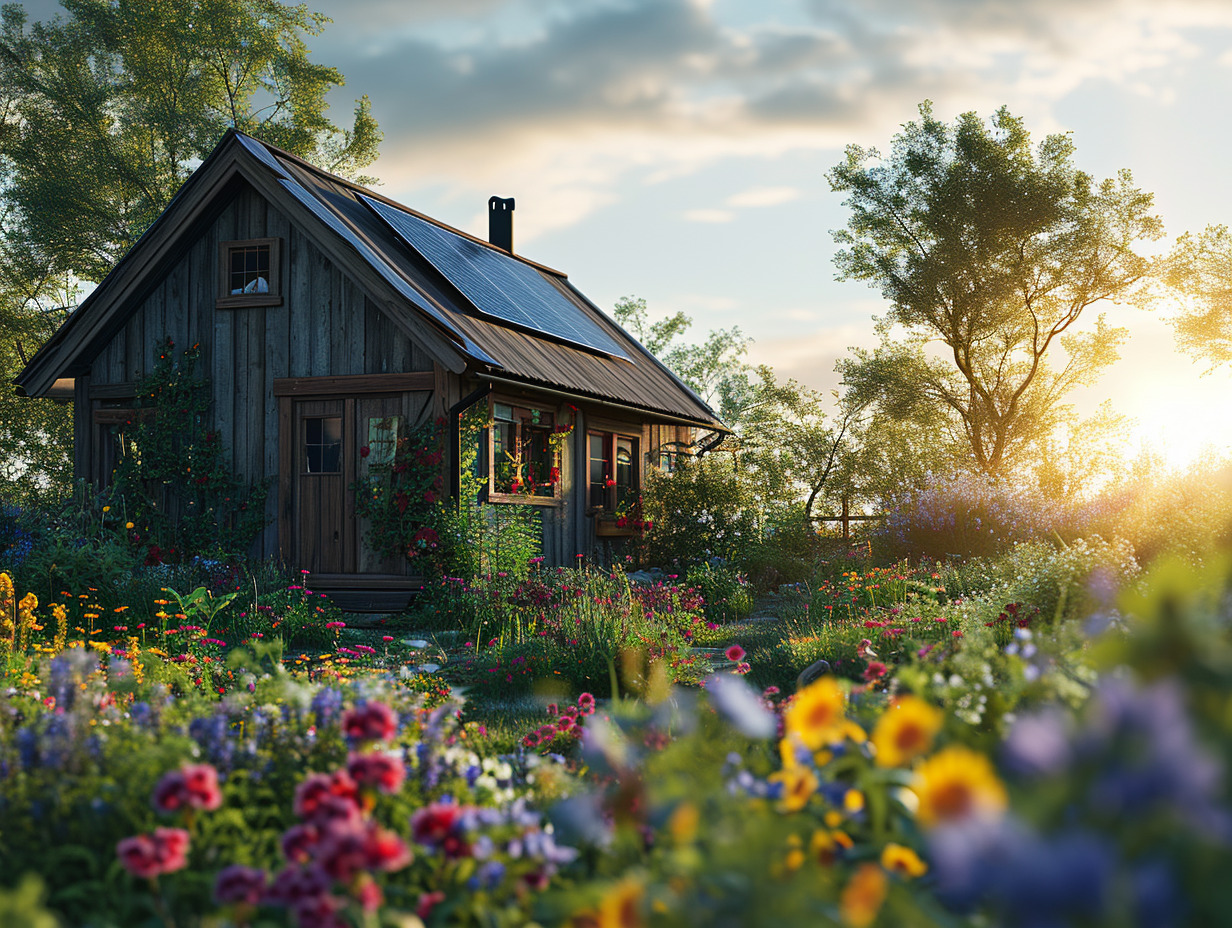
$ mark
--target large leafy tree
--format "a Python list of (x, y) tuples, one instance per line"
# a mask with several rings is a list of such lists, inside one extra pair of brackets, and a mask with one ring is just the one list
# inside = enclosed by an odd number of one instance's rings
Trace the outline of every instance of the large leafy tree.
[(1186, 234), (1180, 238), (1166, 263), (1164, 278), (1183, 300), (1180, 310), (1172, 319), (1177, 341), (1183, 350), (1210, 363), (1212, 367), (1232, 363), (1232, 235), (1226, 225), (1209, 226), (1199, 235)]
[[(338, 70), (310, 61), (306, 38), (319, 34), (328, 19), (301, 6), (290, 6), (271, 0), (61, 0), (66, 15), (50, 22), (29, 24), (20, 5), (6, 5), (0, 14), (0, 377), (8, 381), (60, 322), (84, 283), (99, 281), (162, 211), (191, 172), (232, 125), (334, 171), (352, 177), (375, 160), (381, 136), (365, 97), (357, 101), (350, 129), (339, 127), (327, 117), (326, 92), (344, 82)], [(62, 486), (70, 472), (71, 428), (65, 408), (0, 396), (0, 449), (8, 463), (4, 476), (26, 480), (31, 487)]]
[(918, 121), (908, 123), (894, 139), (888, 156), (853, 145), (828, 178), (833, 189), (846, 195), (851, 214), (847, 228), (837, 232), (839, 278), (864, 280), (879, 288), (891, 306), (879, 329), (883, 342), (875, 352), (859, 352), (839, 366), (849, 386), (895, 418), (936, 418), (981, 471), (996, 474), (1012, 469), (1020, 456), (1068, 418), (1065, 395), (1113, 362), (1125, 332), (1099, 321), (1080, 330), (1077, 324), (1090, 305), (1127, 296), (1151, 267), (1133, 246), (1162, 235), (1161, 221), (1152, 213), (1152, 196), (1135, 187), (1129, 171), (1099, 182), (1073, 165), (1074, 147), (1068, 135), (1050, 135), (1034, 147), (1021, 120), (1002, 107), (988, 122), (969, 112), (948, 125), (936, 119), (925, 102)]

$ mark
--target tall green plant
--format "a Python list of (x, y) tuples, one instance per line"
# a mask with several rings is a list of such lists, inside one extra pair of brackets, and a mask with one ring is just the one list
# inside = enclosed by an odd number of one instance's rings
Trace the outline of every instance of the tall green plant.
[(193, 554), (236, 555), (245, 553), (267, 522), (265, 511), (268, 482), (250, 486), (232, 473), (219, 432), (210, 425), (210, 384), (195, 374), (199, 351), (195, 345), (176, 356), (174, 343), (169, 337), (160, 344), (157, 361), (151, 373), (137, 384), (137, 417), (122, 428), (122, 454), (113, 479), (112, 505), (123, 512), (138, 537), (149, 544), (149, 560), (177, 560)]

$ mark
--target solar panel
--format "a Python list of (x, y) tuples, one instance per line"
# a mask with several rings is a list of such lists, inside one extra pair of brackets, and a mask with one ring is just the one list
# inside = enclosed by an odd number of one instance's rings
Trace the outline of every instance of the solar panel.
[(471, 302), (482, 314), (618, 358), (630, 360), (618, 343), (532, 266), (386, 204), (361, 195), (362, 199), (410, 246), (425, 258)]
[(500, 367), (498, 362), (459, 331), (443, 313), (428, 302), (404, 279), (389, 267), (385, 261), (330, 210), (300, 184), (284, 174), (280, 181), (284, 187), (328, 226), (350, 244), (411, 304), (436, 319), (454, 336), (462, 343), (464, 349), (474, 358)]

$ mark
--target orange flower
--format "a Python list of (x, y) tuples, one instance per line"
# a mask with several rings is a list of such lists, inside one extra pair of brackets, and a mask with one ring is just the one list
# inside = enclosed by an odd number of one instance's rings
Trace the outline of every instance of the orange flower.
[(866, 928), (875, 920), (887, 894), (887, 881), (884, 871), (874, 863), (865, 863), (858, 869), (840, 895), (840, 914), (844, 925), (854, 928)]

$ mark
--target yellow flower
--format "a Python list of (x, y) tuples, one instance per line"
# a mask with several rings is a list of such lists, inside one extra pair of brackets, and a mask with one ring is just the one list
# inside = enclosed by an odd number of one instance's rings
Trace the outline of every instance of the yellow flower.
[(134, 523), (130, 521), (125, 523), (125, 528), (129, 530), (133, 529), (134, 527)]
[(102, 511), (105, 513), (109, 512), (111, 508), (109, 505), (103, 507)]
[(641, 928), (645, 924), (642, 917), (641, 904), (644, 894), (644, 890), (640, 882), (627, 877), (609, 890), (601, 900), (597, 909), (577, 913), (570, 922), (577, 928)]
[(816, 751), (826, 744), (841, 740), (845, 732), (844, 693), (833, 676), (824, 676), (800, 692), (784, 715), (785, 730), (788, 737), (795, 737), (811, 751)]
[(881, 865), (887, 870), (909, 879), (921, 876), (928, 871), (928, 867), (912, 849), (895, 843), (889, 843), (884, 847), (881, 857)]
[(676, 844), (689, 844), (697, 837), (700, 815), (697, 805), (687, 801), (680, 804), (672, 813), (668, 820), (668, 830)]
[(865, 863), (858, 869), (840, 895), (840, 913), (843, 924), (855, 928), (865, 928), (875, 920), (887, 894), (887, 881), (884, 871), (875, 864)]
[(819, 786), (818, 779), (810, 768), (799, 766), (793, 766), (779, 771), (768, 777), (771, 782), (783, 783), (783, 792), (780, 803), (780, 811), (793, 812), (802, 809)]
[(844, 809), (850, 814), (854, 814), (859, 812), (864, 808), (865, 804), (864, 795), (859, 790), (851, 789), (844, 794), (843, 801)]
[(918, 820), (926, 827), (974, 818), (998, 818), (1008, 805), (1006, 791), (986, 756), (962, 747), (948, 747), (921, 764), (911, 786), (919, 799)]
[(820, 828), (812, 834), (810, 841), (809, 850), (812, 857), (823, 866), (831, 866), (842, 852), (851, 849), (855, 842), (844, 832), (837, 830), (828, 831)]
[(941, 712), (921, 699), (908, 695), (897, 699), (880, 718), (873, 732), (872, 742), (876, 752), (875, 757), (877, 765), (884, 767), (902, 766), (928, 751), (935, 736), (942, 726), (943, 716)]

